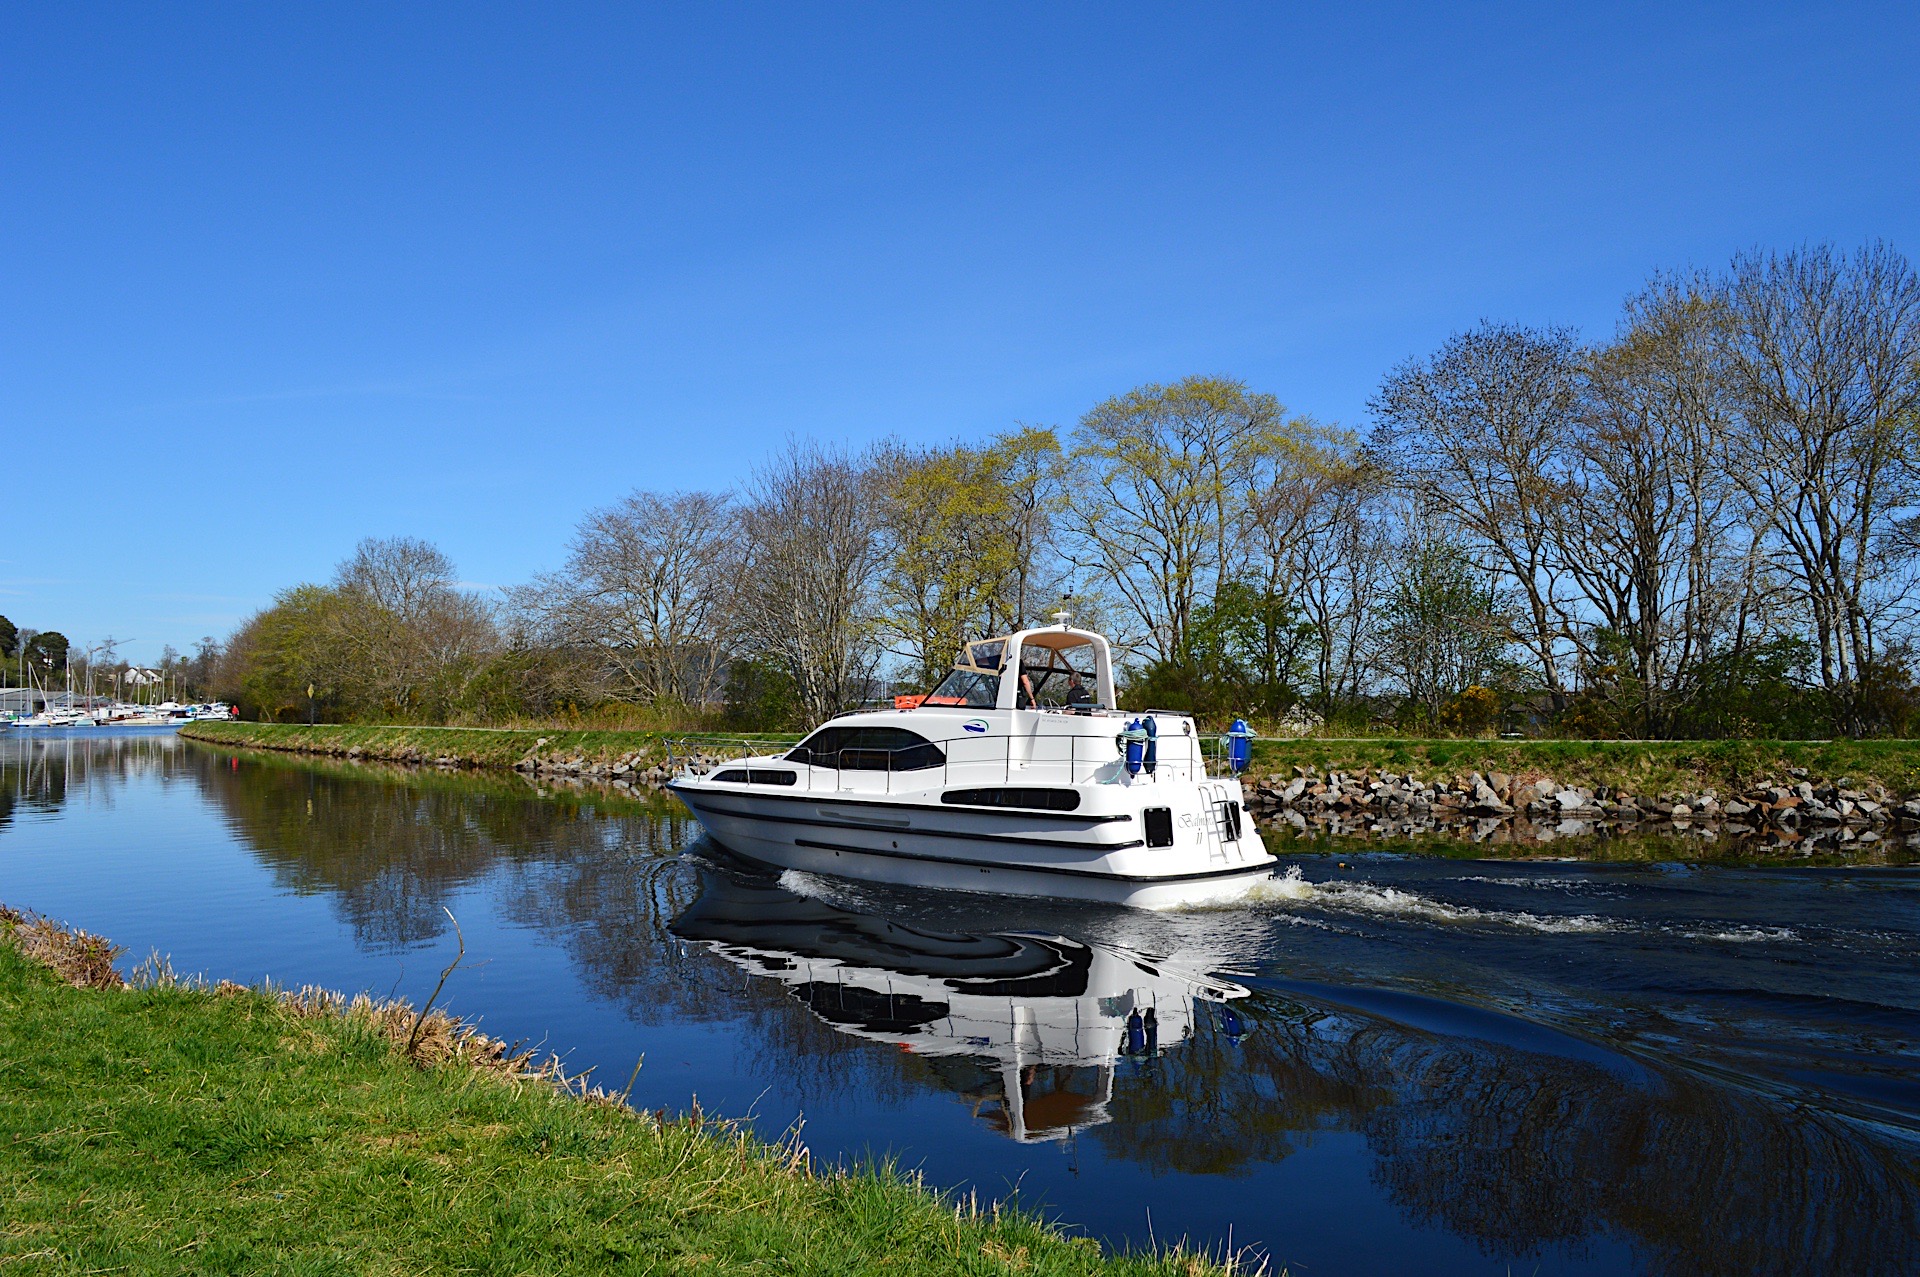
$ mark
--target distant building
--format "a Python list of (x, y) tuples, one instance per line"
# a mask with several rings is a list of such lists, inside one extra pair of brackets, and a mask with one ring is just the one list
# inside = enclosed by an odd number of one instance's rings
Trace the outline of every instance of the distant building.
[(0, 688), (0, 714), (32, 714), (41, 712), (46, 706), (46, 694), (38, 689), (28, 688)]

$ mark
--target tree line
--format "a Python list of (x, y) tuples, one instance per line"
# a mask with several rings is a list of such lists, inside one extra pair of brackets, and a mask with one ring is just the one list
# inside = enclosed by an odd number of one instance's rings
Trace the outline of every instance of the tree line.
[(84, 648), (75, 646), (63, 632), (16, 625), (9, 617), (0, 614), (0, 688), (31, 688), (42, 694), (59, 695), (70, 689), (82, 696), (90, 685), (99, 696), (117, 695), (153, 700), (166, 695), (188, 702), (210, 696), (223, 646), (212, 636), (204, 637), (189, 655), (167, 645), (154, 665), (136, 666), (118, 654), (122, 644), (110, 638)]
[(1130, 703), (1249, 718), (1271, 730), (1519, 731), (1627, 737), (1907, 734), (1920, 708), (1914, 682), (1913, 568), (1920, 559), (1920, 279), (1899, 252), (1878, 243), (1848, 254), (1828, 246), (1743, 254), (1719, 271), (1657, 275), (1625, 303), (1613, 335), (1593, 343), (1566, 329), (1484, 321), (1388, 371), (1371, 399), (1365, 432), (1316, 420), (1226, 375), (1141, 386), (1094, 405), (1069, 429), (1026, 425), (934, 447), (891, 441), (862, 452), (798, 441), (759, 462), (738, 492), (639, 492), (582, 519), (558, 568), (489, 600), (461, 590), (447, 557), (423, 541), (366, 541), (328, 583), (291, 588), (225, 642), (217, 686), (252, 713), (446, 721), (593, 715), (746, 728), (804, 725), (893, 691), (929, 688), (966, 639), (1040, 623), (1061, 608), (1116, 640)]

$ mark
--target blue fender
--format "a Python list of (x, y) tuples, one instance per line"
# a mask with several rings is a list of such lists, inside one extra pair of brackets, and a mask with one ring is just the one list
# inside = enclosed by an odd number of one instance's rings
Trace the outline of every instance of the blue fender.
[(1252, 731), (1244, 719), (1236, 718), (1232, 723), (1227, 734), (1227, 756), (1230, 769), (1236, 775), (1244, 771), (1250, 764)]
[(1139, 720), (1131, 720), (1123, 733), (1125, 765), (1127, 772), (1131, 775), (1137, 775), (1141, 770), (1144, 760), (1146, 735)]

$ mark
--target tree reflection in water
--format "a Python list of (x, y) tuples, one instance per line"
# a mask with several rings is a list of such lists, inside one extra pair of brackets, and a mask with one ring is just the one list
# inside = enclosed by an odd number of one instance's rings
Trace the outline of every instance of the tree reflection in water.
[[(1284, 954), (1208, 949), (1228, 928), (1122, 910), (1051, 915), (1032, 931), (1004, 929), (1005, 904), (795, 894), (775, 879), (681, 852), (696, 832), (672, 806), (610, 796), (536, 797), (519, 783), (417, 774), (373, 779), (370, 767), (249, 762), (236, 772), (222, 755), (196, 750), (191, 772), (286, 889), (328, 894), (366, 948), (405, 948), (434, 940), (447, 925), (440, 907), (481, 882), (501, 914), (564, 948), (584, 988), (639, 1023), (720, 1022), (760, 1076), (785, 1079), (805, 1095), (880, 1106), (917, 1095), (949, 1094), (989, 1127), (1028, 1141), (1079, 1132), (1082, 1151), (1162, 1175), (1229, 1180), (1296, 1155), (1327, 1133), (1361, 1136), (1373, 1180), (1410, 1221), (1469, 1239), (1493, 1259), (1515, 1263), (1608, 1240), (1632, 1245), (1648, 1268), (1676, 1272), (1920, 1270), (1920, 1166), (1911, 1132), (1834, 1116), (1666, 1059), (1652, 1064), (1562, 1057), (1463, 1034), (1435, 1033), (1249, 979), (1250, 997), (1207, 971), (1247, 965), (1274, 973)], [(107, 764), (39, 757), (31, 785), (11, 776), (14, 801), (53, 802), (90, 766), (142, 767), (138, 751)], [(1158, 1041), (1143, 1051), (1131, 1015), (1154, 1007)], [(1273, 1216), (1285, 1203), (1248, 1203)]]
[(1910, 1140), (1884, 1138), (1852, 1121), (1770, 1103), (1765, 1098), (1675, 1072), (1653, 1072), (1645, 1083), (1597, 1065), (1463, 1038), (1441, 1037), (1349, 1011), (1260, 992), (1240, 1008), (1249, 1031), (1231, 1037), (1208, 1021), (1180, 1051), (1155, 1061), (1149, 1084), (1119, 1088), (1112, 1127), (1097, 1136), (1111, 1156), (1145, 1161), (1159, 1171), (1226, 1175), (1286, 1155), (1321, 1131), (1363, 1134), (1374, 1162), (1372, 1177), (1413, 1220), (1471, 1238), (1492, 1258), (1527, 1259), (1555, 1246), (1606, 1236), (1640, 1247), (1652, 1268), (1670, 1272), (1908, 1271), (1920, 1253), (1920, 1169)]

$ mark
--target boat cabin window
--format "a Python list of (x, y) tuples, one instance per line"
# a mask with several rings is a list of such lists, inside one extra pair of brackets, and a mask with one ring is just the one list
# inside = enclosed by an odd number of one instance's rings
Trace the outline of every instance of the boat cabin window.
[(923, 705), (990, 709), (996, 706), (1001, 676), (973, 669), (955, 668), (949, 672), (938, 687), (924, 699)]
[(822, 728), (793, 749), (786, 757), (791, 761), (844, 770), (884, 771), (913, 771), (943, 766), (947, 760), (939, 747), (915, 733), (901, 728), (870, 726), (829, 727)]
[(1059, 649), (1029, 642), (1022, 645), (1020, 657), (1021, 684), (1017, 702), (1020, 709), (1033, 707), (1075, 709), (1093, 709), (1098, 701), (1094, 648), (1089, 643)]

